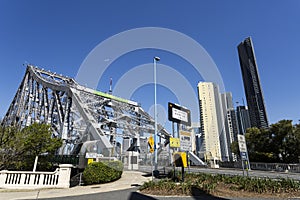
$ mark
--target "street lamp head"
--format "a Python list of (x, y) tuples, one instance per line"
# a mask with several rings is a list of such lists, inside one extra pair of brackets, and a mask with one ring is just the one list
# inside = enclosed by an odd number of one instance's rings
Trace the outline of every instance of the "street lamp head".
[(157, 61), (160, 61), (160, 58), (156, 56), (156, 57), (153, 58)]

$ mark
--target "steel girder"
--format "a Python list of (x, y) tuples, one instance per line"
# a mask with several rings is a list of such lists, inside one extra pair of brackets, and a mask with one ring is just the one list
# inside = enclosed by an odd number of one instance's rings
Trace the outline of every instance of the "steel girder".
[[(33, 123), (44, 123), (51, 124), (53, 131), (53, 137), (57, 137), (62, 138), (64, 142), (58, 154), (71, 154), (86, 153), (78, 150), (83, 143), (88, 143), (91, 141), (97, 141), (97, 152), (107, 156), (112, 156), (110, 150), (116, 146), (116, 137), (137, 138), (146, 134), (154, 133), (154, 120), (142, 109), (138, 103), (101, 92), (79, 85), (74, 79), (35, 67), (28, 64), (24, 77), (10, 106), (3, 120), (3, 125), (15, 125), (22, 128), (30, 125)], [(160, 125), (158, 124), (159, 136), (168, 139), (171, 135)]]

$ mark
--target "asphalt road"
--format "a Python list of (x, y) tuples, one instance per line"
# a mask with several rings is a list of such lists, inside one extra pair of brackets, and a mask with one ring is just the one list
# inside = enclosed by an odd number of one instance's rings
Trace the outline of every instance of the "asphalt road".
[(190, 197), (174, 197), (176, 196), (170, 197), (166, 197), (150, 196), (142, 194), (138, 192), (137, 193), (138, 188), (134, 188), (130, 189), (124, 190), (109, 192), (93, 194), (89, 194), (77, 196), (62, 197), (58, 197), (49, 199), (43, 199), (46, 200), (97, 200), (145, 200), (185, 200), (183, 199), (192, 200), (196, 199), (215, 200), (228, 200), (228, 199), (210, 196), (211, 195), (205, 195)]
[[(90, 194), (75, 196), (62, 197), (50, 198), (45, 198), (42, 200), (96, 200), (261, 200), (257, 198), (224, 198), (216, 197), (209, 195), (198, 195), (196, 190), (195, 195), (190, 197), (181, 197), (175, 196), (165, 197), (151, 196), (142, 194), (138, 192), (138, 188), (132, 188), (130, 189), (122, 190), (118, 191), (106, 192), (102, 193)], [(274, 200), (274, 198), (264, 198), (264, 200)], [(293, 198), (289, 198), (289, 200), (293, 200)], [(298, 198), (294, 198), (295, 200)]]

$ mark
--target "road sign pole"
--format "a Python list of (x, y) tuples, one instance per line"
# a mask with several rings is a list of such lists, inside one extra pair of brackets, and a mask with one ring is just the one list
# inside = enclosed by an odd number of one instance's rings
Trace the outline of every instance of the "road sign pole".
[(248, 170), (251, 170), (249, 157), (248, 152), (249, 151), (246, 152), (248, 164)]
[[(250, 164), (247, 148), (245, 137), (244, 135), (238, 134), (238, 141), (239, 147), (242, 163), (244, 165), (244, 160), (245, 162), (245, 167), (247, 172), (247, 176), (249, 175), (250, 165)], [(244, 172), (244, 166), (243, 167), (243, 174)]]
[(182, 182), (184, 182), (184, 166), (182, 166), (182, 172), (181, 170), (182, 176)]
[(244, 162), (242, 152), (240, 154), (242, 164), (243, 176), (245, 175), (244, 172)]
[(156, 62), (160, 60), (160, 58), (158, 57), (154, 57), (153, 61), (154, 63), (154, 119), (155, 121), (154, 126), (155, 124), (154, 131), (154, 163), (155, 171), (159, 170), (158, 169), (158, 158), (157, 139), (157, 107), (157, 86), (156, 81), (157, 83), (156, 76)]
[[(170, 140), (169, 143), (169, 158), (170, 166), (172, 166), (172, 162), (171, 147), (171, 137), (168, 139)], [(172, 122), (172, 135), (174, 138), (174, 122)]]
[[(179, 122), (178, 124), (177, 122), (177, 138), (180, 138), (179, 132), (180, 126)], [(181, 148), (177, 148), (177, 151), (181, 150), (179, 149)]]
[(246, 169), (247, 176), (249, 176), (249, 172), (247, 159), (246, 161), (245, 159)]
[(153, 154), (150, 155), (152, 155), (151, 158), (151, 166), (152, 178), (152, 182), (154, 178), (152, 177), (154, 177), (153, 173), (154, 175), (153, 170), (153, 163), (154, 161)]

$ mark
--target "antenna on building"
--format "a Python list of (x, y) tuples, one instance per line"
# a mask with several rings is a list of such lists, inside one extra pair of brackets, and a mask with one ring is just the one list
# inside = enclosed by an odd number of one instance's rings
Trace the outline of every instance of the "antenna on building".
[(112, 77), (110, 77), (110, 81), (109, 94), (112, 94)]

